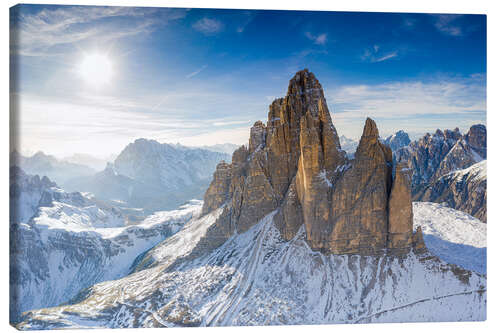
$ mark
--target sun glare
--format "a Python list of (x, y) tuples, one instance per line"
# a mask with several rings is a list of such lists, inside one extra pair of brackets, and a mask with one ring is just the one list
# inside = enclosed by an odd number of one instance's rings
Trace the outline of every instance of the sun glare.
[(113, 75), (113, 69), (112, 63), (107, 55), (99, 53), (94, 53), (90, 54), (86, 54), (81, 62), (78, 66), (77, 70), (79, 74), (87, 84), (94, 86), (99, 86), (106, 85), (110, 83)]

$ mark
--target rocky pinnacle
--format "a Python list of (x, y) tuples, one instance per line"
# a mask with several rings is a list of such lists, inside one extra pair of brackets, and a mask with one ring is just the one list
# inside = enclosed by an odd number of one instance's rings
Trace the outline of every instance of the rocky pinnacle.
[(411, 177), (406, 166), (398, 166), (393, 180), (392, 173), (392, 150), (380, 141), (378, 129), (374, 120), (367, 118), (354, 160), (349, 161), (341, 148), (338, 135), (331, 118), (321, 85), (314, 75), (306, 69), (297, 73), (290, 81), (287, 94), (284, 98), (277, 99), (270, 105), (267, 124), (257, 121), (251, 129), (248, 147), (243, 146), (233, 153), (232, 164), (222, 162), (215, 171), (213, 180), (205, 195), (203, 213), (207, 213), (223, 205), (224, 209), (213, 230), (207, 236), (217, 238), (217, 245), (223, 239), (247, 230), (268, 214), (276, 210), (274, 221), (283, 238), (288, 241), (293, 238), (302, 225), (306, 230), (306, 240), (311, 248), (326, 253), (343, 254), (347, 253), (372, 255), (383, 253), (388, 249), (396, 253), (404, 253), (414, 244), (411, 197)]

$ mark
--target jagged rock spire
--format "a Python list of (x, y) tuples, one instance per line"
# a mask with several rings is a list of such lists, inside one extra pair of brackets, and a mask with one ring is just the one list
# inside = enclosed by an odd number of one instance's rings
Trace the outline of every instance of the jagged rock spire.
[[(289, 83), (287, 95), (283, 98), (277, 99), (270, 104), (267, 125), (257, 121), (250, 131), (249, 148), (243, 147), (234, 152), (232, 165), (222, 164), (216, 170), (213, 181), (206, 193), (203, 213), (225, 204), (224, 209), (212, 233), (215, 238), (228, 237), (235, 232), (244, 232), (266, 215), (275, 210), (274, 221), (284, 239), (288, 240), (294, 237), (300, 226), (305, 225), (306, 239), (312, 248), (329, 253), (350, 253), (377, 254), (387, 247), (390, 222), (388, 204), (392, 188), (392, 150), (380, 142), (377, 126), (371, 118), (367, 119), (354, 161), (349, 163), (340, 147), (339, 138), (331, 119), (321, 85), (313, 74), (306, 69), (296, 73)], [(406, 188), (401, 184), (401, 175), (397, 175), (397, 192)]]

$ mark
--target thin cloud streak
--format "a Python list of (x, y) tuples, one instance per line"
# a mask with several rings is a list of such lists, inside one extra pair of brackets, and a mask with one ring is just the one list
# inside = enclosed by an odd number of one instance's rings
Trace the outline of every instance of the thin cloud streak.
[(385, 61), (394, 58), (398, 56), (398, 50), (387, 53), (381, 54), (379, 53), (380, 49), (380, 45), (373, 45), (373, 47), (365, 49), (365, 50), (362, 56), (361, 55), (361, 60), (366, 61), (368, 61), (372, 63), (376, 63)]
[(379, 58), (376, 58), (371, 61), (373, 62), (382, 62), (398, 56), (398, 52), (396, 51), (391, 53), (390, 53)]
[(187, 75), (186, 76), (187, 79), (189, 79), (197, 75), (209, 66), (205, 65), (203, 65), (201, 68)]

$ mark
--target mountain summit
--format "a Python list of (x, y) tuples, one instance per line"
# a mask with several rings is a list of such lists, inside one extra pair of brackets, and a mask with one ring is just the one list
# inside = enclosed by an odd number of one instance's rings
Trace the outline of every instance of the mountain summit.
[(251, 128), (248, 150), (244, 145), (234, 152), (231, 164), (221, 163), (217, 168), (212, 182), (205, 195), (203, 213), (208, 213), (224, 205), (223, 212), (207, 237), (220, 240), (228, 239), (235, 232), (240, 233), (247, 230), (272, 211), (277, 210), (273, 221), (284, 239), (291, 240), (303, 225), (306, 232), (306, 241), (312, 249), (335, 254), (379, 254), (388, 249), (396, 253), (407, 252), (419, 237), (413, 234), (410, 177), (409, 169), (403, 165), (397, 167), (394, 180), (392, 176), (392, 149), (381, 142), (376, 124), (372, 119), (368, 118), (353, 161), (349, 161), (341, 148), (339, 138), (330, 116), (321, 85), (314, 75), (306, 69), (296, 73), (290, 81), (286, 97), (275, 100), (270, 106), (267, 125), (259, 121)]

